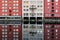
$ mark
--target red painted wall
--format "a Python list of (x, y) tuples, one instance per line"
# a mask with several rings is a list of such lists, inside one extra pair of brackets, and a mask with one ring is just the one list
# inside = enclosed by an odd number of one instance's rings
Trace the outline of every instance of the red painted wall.
[[(14, 5), (13, 7), (14, 1), (15, 0), (7, 0), (7, 2), (2, 3), (2, 0), (0, 0), (0, 17), (2, 14), (2, 4), (7, 4), (7, 10), (9, 11), (5, 12), (3, 12), (9, 16), (9, 14), (14, 15), (14, 13), (18, 13), (18, 16), (22, 16), (22, 0), (18, 0), (18, 2), (14, 2), (18, 4), (18, 12), (13, 12), (14, 8), (13, 9)], [(11, 10), (11, 12), (10, 14), (9, 10)], [(12, 8), (9, 8), (10, 7)], [(16, 7), (16, 9), (17, 9), (17, 8)]]
[[(45, 0), (44, 3), (44, 16), (47, 17), (53, 17), (50, 15), (54, 14), (54, 18), (55, 17), (60, 17), (60, 12), (59, 9), (60, 11), (60, 6), (59, 3), (60, 5), (60, 0), (57, 2), (54, 0), (54, 2), (53, 2), (50, 0), (50, 2), (47, 2), (47, 0)], [(54, 3), (54, 13), (52, 11), (52, 3)], [(56, 8), (58, 11), (58, 12), (56, 12)], [(58, 5), (55, 4), (58, 3)], [(50, 10), (50, 12), (47, 11)], [(49, 5), (47, 4), (49, 3)], [(48, 8), (49, 7), (49, 10)]]
[[(54, 28), (52, 28), (52, 24), (45, 24), (44, 27), (44, 39), (46, 40), (60, 40), (60, 30), (59, 32), (60, 28), (60, 24), (54, 24)], [(56, 31), (57, 31), (57, 32), (56, 33)], [(48, 38), (49, 36), (49, 39)], [(53, 37), (53, 38), (52, 39), (52, 37)], [(57, 38), (56, 39), (56, 37), (57, 37)]]
[[(8, 10), (7, 12), (3, 12), (8, 15), (7, 16), (9, 16), (10, 13), (12, 16), (15, 14), (13, 13), (18, 13), (18, 16), (22, 16), (22, 0), (18, 0), (18, 3), (16, 2), (18, 5), (18, 12), (13, 12), (14, 9), (13, 6), (14, 3), (13, 0), (7, 0), (7, 3), (5, 1), (5, 4), (7, 4), (7, 11)], [(7, 31), (7, 35), (8, 39), (7, 37), (8, 40), (13, 40), (13, 34), (14, 36), (13, 31), (14, 27), (13, 26), (15, 25), (10, 25), (13, 27), (9, 27), (9, 26), (8, 24)], [(23, 26), (19, 25), (18, 30), (18, 39), (21, 40), (22, 40), (22, 27)], [(2, 3), (3, 5), (2, 1), (3, 0), (0, 0), (0, 16), (2, 16)], [(0, 25), (0, 40), (2, 40), (2, 25)], [(11, 30), (11, 34), (9, 34), (10, 28)], [(10, 9), (11, 11), (11, 13), (9, 12)], [(11, 9), (9, 8), (11, 5)], [(17, 9), (17, 8), (16, 7), (16, 9)]]

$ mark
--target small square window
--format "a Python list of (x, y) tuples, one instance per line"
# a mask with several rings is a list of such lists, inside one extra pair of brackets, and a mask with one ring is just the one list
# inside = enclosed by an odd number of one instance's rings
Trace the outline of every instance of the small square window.
[(28, 40), (28, 38), (23, 38), (23, 40)]
[(50, 30), (47, 30), (47, 32), (50, 32)]
[(54, 2), (54, 0), (51, 1)]
[(51, 8), (54, 9), (54, 7)]
[(56, 29), (56, 32), (58, 32), (58, 29)]
[(5, 10), (2, 10), (2, 12), (5, 12)]
[(24, 25), (24, 28), (28, 28), (29, 27)]
[(54, 32), (54, 30), (50, 30), (53, 32)]
[(4, 36), (7, 37), (7, 35)]
[(17, 1), (12, 1), (15, 3)]
[(5, 4), (2, 4), (2, 6), (5, 6)]
[(7, 10), (4, 11), (7, 12)]
[(58, 35), (57, 32), (56, 35)]
[(7, 6), (7, 4), (4, 5)]
[(56, 39), (58, 38), (57, 36)]
[(3, 16), (6, 14), (2, 13), (2, 17)]
[(55, 11), (58, 12), (58, 10)]
[(50, 38), (49, 36), (48, 39)]
[(55, 4), (58, 5), (58, 3)]
[(58, 2), (58, 0), (55, 1)]
[(18, 16), (18, 12), (16, 15)]
[(54, 6), (54, 3), (52, 3), (52, 6)]
[(51, 14), (52, 18), (54, 15), (55, 14)]
[(15, 4), (12, 5), (15, 6)]
[(18, 31), (18, 29), (15, 30)]
[(52, 40), (54, 37), (55, 36), (51, 36)]
[(20, 1), (17, 0), (16, 2), (18, 3)]
[(15, 5), (18, 6), (18, 4)]
[(1, 2), (4, 3), (4, 1)]
[(54, 12), (54, 10), (51, 11)]
[(4, 29), (1, 30), (4, 31)]
[(54, 35), (54, 33), (51, 34)]
[(50, 0), (47, 0), (47, 2), (50, 2)]
[(47, 4), (50, 5), (50, 3)]
[(5, 0), (6, 4), (8, 2)]
[(3, 10), (5, 7), (2, 7)]

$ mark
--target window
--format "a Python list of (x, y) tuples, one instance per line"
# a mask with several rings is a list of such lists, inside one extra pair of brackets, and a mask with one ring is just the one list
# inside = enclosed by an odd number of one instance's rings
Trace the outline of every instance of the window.
[(48, 12), (50, 12), (50, 9), (48, 9)]
[(29, 27), (24, 25), (24, 28), (28, 28)]
[(57, 36), (56, 39), (58, 38)]
[(4, 11), (7, 12), (7, 10)]
[(54, 15), (55, 14), (51, 14), (52, 18)]
[(55, 11), (58, 12), (58, 10)]
[(18, 29), (15, 30), (18, 31)]
[(47, 32), (50, 32), (50, 30), (47, 30)]
[(17, 1), (12, 1), (15, 3)]
[(39, 26), (40, 28), (41, 30), (43, 26)]
[(3, 38), (5, 35), (2, 35)]
[(49, 36), (48, 39), (50, 38)]
[(2, 36), (2, 40), (5, 40), (4, 36), (3, 38)]
[(7, 29), (4, 30), (7, 31)]
[(23, 40), (28, 40), (28, 38), (23, 38)]
[(58, 5), (58, 3), (55, 4)]
[(47, 0), (47, 2), (50, 2), (50, 0)]
[(1, 33), (4, 34), (4, 32)]
[(4, 31), (4, 29), (1, 30)]
[(51, 8), (54, 9), (54, 7)]
[(13, 32), (13, 34), (18, 34), (18, 32)]
[(28, 4), (30, 2), (28, 1), (24, 1), (24, 3)]
[(17, 0), (16, 2), (18, 3), (20, 1)]
[(3, 16), (6, 14), (2, 13), (2, 17)]
[(48, 35), (50, 35), (49, 32)]
[(23, 9), (24, 11), (26, 10), (24, 9)]
[(56, 32), (58, 32), (58, 29), (56, 29)]
[(53, 32), (54, 32), (54, 30), (50, 30)]
[(7, 37), (7, 35), (4, 36)]
[(51, 11), (54, 12), (54, 10)]
[(51, 34), (54, 35), (54, 33)]
[(58, 0), (55, 1), (58, 2)]
[(15, 14), (18, 16), (18, 13)]
[(15, 6), (15, 4), (12, 5)]
[(39, 5), (36, 7), (41, 7)]
[(7, 4), (3, 5), (6, 6), (7, 6)]
[(51, 36), (52, 40), (54, 37), (55, 36)]
[(54, 3), (52, 3), (52, 6), (54, 6)]
[(4, 3), (4, 1), (1, 2)]
[(51, 1), (54, 2), (54, 0)]
[(57, 32), (56, 35), (58, 35)]
[(8, 2), (5, 0), (5, 4), (6, 3)]
[(15, 5), (18, 6), (18, 4)]
[(50, 3), (47, 4), (50, 5)]
[(54, 28), (54, 25), (52, 25), (51, 28)]
[(17, 12), (18, 12), (18, 10), (14, 11)]
[(5, 6), (5, 4), (2, 4), (2, 6)]
[(4, 9), (4, 7), (1, 8)]
[(5, 10), (2, 10), (3, 13)]

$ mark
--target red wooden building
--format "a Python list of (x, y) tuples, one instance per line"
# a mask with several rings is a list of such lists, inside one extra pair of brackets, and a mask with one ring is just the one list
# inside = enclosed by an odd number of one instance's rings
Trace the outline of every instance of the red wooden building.
[[(22, 25), (18, 22), (16, 22), (20, 20), (18, 19), (21, 18), (22, 14), (22, 0), (0, 0), (0, 40), (22, 40)], [(14, 22), (14, 23), (13, 24), (13, 22)]]
[[(53, 20), (54, 19), (55, 20), (60, 18), (60, 10), (59, 12), (60, 8), (60, 4), (59, 6), (60, 2), (60, 0), (45, 0), (44, 3), (44, 18), (47, 19), (52, 19)], [(59, 29), (60, 31), (59, 27), (60, 29), (60, 24), (54, 23), (52, 21), (49, 23), (44, 24), (44, 40), (60, 40), (60, 37), (59, 39), (60, 35), (59, 35), (60, 33)]]

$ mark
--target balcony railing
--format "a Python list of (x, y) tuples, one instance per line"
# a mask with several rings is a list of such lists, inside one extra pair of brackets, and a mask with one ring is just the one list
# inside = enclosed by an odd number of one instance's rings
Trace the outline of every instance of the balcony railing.
[(20, 17), (14, 16), (16, 17), (12, 16), (9, 16), (5, 17), (1, 16), (0, 19), (0, 25), (3, 24), (21, 24), (21, 17)]

